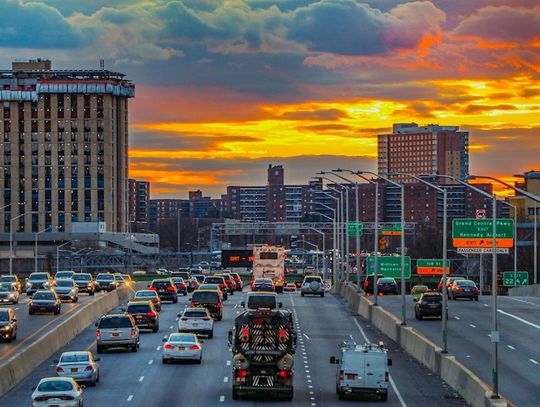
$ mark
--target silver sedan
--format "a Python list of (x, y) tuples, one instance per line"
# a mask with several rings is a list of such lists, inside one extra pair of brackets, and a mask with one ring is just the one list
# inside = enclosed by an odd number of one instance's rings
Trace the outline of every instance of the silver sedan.
[(18, 303), (20, 294), (15, 285), (11, 283), (0, 283), (0, 303), (7, 303), (16, 304)]
[(202, 362), (202, 341), (198, 339), (197, 335), (189, 333), (171, 333), (167, 339), (163, 339), (164, 343), (162, 350), (162, 362), (165, 364), (172, 360), (189, 360), (194, 361), (199, 364)]
[(56, 372), (59, 377), (70, 377), (79, 382), (87, 382), (94, 386), (99, 382), (99, 358), (95, 358), (92, 352), (86, 351), (70, 351), (62, 353), (62, 354), (59, 360), (55, 360), (56, 366)]
[(54, 405), (64, 407), (83, 407), (83, 389), (72, 378), (64, 377), (48, 377), (40, 380), (39, 383), (32, 394), (32, 406), (35, 407), (50, 406)]

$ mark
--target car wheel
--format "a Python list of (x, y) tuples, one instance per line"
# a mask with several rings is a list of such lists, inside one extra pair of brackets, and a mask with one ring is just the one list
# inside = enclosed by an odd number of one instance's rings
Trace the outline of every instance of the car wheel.
[(418, 320), (422, 320), (423, 318), (423, 316), (419, 314), (418, 316)]
[(138, 351), (138, 347), (137, 345), (133, 345), (132, 347), (131, 345), (131, 352), (136, 352)]
[(96, 377), (95, 382), (98, 383), (100, 379), (99, 374), (99, 369)]
[(154, 332), (152, 333), (157, 333), (159, 330), (159, 325), (154, 327), (153, 327), (152, 331)]
[(221, 321), (223, 316), (220, 314), (217, 318), (218, 321)]
[(97, 353), (100, 354), (104, 352), (105, 348), (101, 345), (97, 345)]
[(169, 362), (169, 360), (163, 357), (162, 358), (162, 363), (164, 364), (168, 364)]
[(33, 310), (29, 308), (29, 315), (33, 315), (34, 313), (34, 311)]
[(388, 394), (386, 393), (382, 393), (380, 397), (381, 401), (387, 401), (388, 397)]
[(60, 313), (60, 309), (56, 309), (55, 311), (54, 309), (54, 315), (59, 315)]
[(78, 301), (78, 297), (75, 297), (74, 300), (75, 303), (79, 302)]
[(301, 295), (303, 298), (305, 294), (302, 292)]
[(183, 295), (186, 296), (187, 296), (187, 292), (184, 292)]
[(213, 338), (213, 328), (208, 334), (208, 338), (210, 339)]
[(470, 297), (469, 300), (472, 301), (475, 299), (472, 297)]
[(478, 296), (473, 299), (476, 301), (478, 301), (479, 300)]
[(173, 298), (173, 301), (171, 301), (175, 304), (178, 302), (178, 298), (177, 297)]
[(89, 294), (89, 296), (94, 296), (95, 292), (94, 291), (90, 291)]
[(345, 399), (345, 395), (343, 391), (339, 391), (338, 395), (338, 399), (340, 400), (344, 400)]
[(323, 297), (326, 295), (323, 293), (322, 292), (320, 296)]
[(196, 364), (201, 364), (202, 362), (202, 355), (197, 361), (196, 359)]

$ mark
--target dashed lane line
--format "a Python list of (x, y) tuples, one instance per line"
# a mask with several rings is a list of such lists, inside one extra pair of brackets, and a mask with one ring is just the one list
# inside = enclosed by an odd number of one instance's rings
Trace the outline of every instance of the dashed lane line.
[(132, 401), (134, 396), (133, 395), (129, 395), (127, 399), (127, 402), (131, 402)]

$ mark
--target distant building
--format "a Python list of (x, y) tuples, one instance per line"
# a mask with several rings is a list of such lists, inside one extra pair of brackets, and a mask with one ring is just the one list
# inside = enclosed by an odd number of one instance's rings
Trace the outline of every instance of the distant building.
[[(469, 172), (468, 138), (469, 132), (459, 131), (459, 126), (449, 126), (429, 125), (420, 127), (415, 123), (406, 123), (402, 124), (393, 124), (393, 133), (378, 135), (378, 174), (406, 173), (418, 176), (425, 174), (444, 174), (460, 178), (465, 178)], [(390, 177), (401, 182), (413, 182), (413, 178), (397, 175)], [(455, 183), (450, 180), (443, 183)]]
[[(537, 223), (540, 224), (540, 204), (516, 192), (515, 196), (509, 197), (508, 202), (517, 207), (518, 221), (525, 222), (534, 222), (535, 214)], [(522, 181), (514, 183), (516, 187), (540, 197), (540, 171), (535, 171), (533, 170), (520, 175), (523, 179)], [(513, 217), (513, 209), (510, 211)]]
[(157, 231), (160, 221), (166, 219), (177, 219), (179, 216), (184, 217), (189, 217), (190, 209), (190, 204), (189, 200), (181, 199), (151, 199), (150, 202), (149, 225), (150, 230)]
[(129, 213), (129, 222), (136, 225), (136, 230), (147, 228), (148, 224), (150, 205), (150, 183), (145, 181), (140, 181), (133, 179), (128, 179), (128, 191)]

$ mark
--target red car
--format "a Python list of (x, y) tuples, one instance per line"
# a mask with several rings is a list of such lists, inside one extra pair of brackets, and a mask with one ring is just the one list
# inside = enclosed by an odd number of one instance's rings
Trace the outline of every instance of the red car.
[(187, 286), (183, 278), (179, 277), (172, 277), (171, 279), (176, 287), (178, 295), (179, 294), (183, 294), (185, 297), (187, 294)]
[[(451, 276), (453, 277), (447, 277), (446, 284), (447, 282), (447, 291), (448, 293), (454, 281), (461, 280), (465, 280), (465, 277), (455, 276)], [(443, 279), (442, 277), (438, 285), (438, 291), (442, 293), (442, 285)]]

